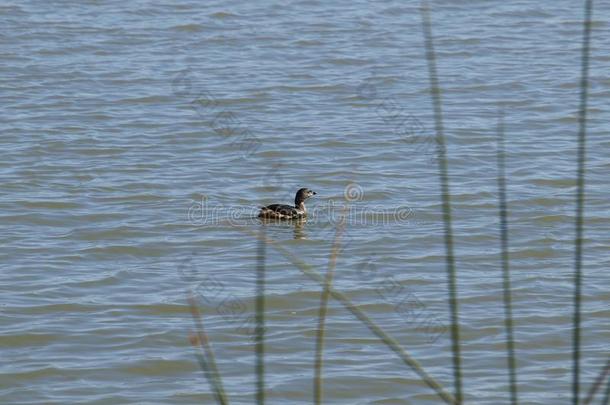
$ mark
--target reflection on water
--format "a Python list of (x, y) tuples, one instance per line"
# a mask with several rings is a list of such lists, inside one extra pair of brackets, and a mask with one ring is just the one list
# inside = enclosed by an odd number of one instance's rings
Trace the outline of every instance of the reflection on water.
[(307, 221), (307, 220), (303, 218), (304, 219), (299, 219), (294, 222), (294, 239), (307, 239), (307, 235), (304, 230), (305, 229), (304, 225)]
[(259, 218), (261, 223), (266, 226), (289, 227), (293, 228), (294, 239), (307, 239), (307, 234), (305, 231), (305, 225), (307, 222), (307, 218), (290, 219), (286, 219), (282, 220), (270, 218)]

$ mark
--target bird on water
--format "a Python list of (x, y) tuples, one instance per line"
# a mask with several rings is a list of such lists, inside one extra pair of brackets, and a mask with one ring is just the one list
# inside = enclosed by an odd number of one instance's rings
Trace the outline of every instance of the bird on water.
[(305, 205), (305, 201), (317, 193), (307, 188), (300, 188), (295, 195), (295, 204), (294, 206), (283, 204), (272, 204), (261, 208), (258, 216), (261, 218), (284, 219), (295, 219), (307, 217), (307, 213)]

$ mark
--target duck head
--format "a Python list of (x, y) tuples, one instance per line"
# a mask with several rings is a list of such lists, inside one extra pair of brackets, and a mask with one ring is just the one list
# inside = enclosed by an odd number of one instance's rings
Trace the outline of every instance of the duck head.
[(298, 207), (303, 203), (309, 198), (317, 194), (317, 193), (307, 188), (302, 188), (297, 191), (295, 198), (295, 207)]

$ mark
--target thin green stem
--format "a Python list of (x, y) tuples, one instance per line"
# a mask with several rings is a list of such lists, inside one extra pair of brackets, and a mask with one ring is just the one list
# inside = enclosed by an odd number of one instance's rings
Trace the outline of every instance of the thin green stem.
[(573, 370), (572, 393), (572, 404), (578, 405), (580, 393), (580, 350), (581, 316), (582, 272), (582, 256), (583, 220), (585, 185), (586, 136), (587, 111), (589, 72), (589, 63), (591, 28), (592, 0), (585, 0), (585, 14), (583, 26), (583, 42), (581, 60), (580, 99), (577, 162), (577, 180), (575, 232), (575, 238), (574, 303), (573, 326)]
[(602, 384), (602, 383), (607, 377), (610, 372), (610, 358), (606, 363), (605, 367), (601, 371), (597, 378), (596, 378), (583, 402), (584, 405), (587, 405), (591, 403), (597, 391)]
[(605, 389), (604, 397), (602, 400), (601, 405), (608, 405), (610, 402), (610, 378), (607, 382), (606, 391)]
[(508, 213), (506, 198), (505, 152), (505, 141), (503, 112), (500, 112), (500, 116), (498, 122), (498, 143), (497, 154), (498, 176), (499, 204), (500, 227), (501, 241), (501, 254), (503, 285), (503, 301), (505, 313), (505, 327), (507, 344), (510, 394), (511, 404), (516, 405), (518, 401), (517, 398), (517, 382), (513, 330), (512, 306), (511, 287), (509, 269), (508, 238), (508, 223), (507, 219)]
[(321, 295), (318, 326), (316, 340), (316, 350), (314, 370), (314, 404), (319, 405), (322, 403), (322, 377), (323, 351), (325, 331), (325, 322), (327, 314), (330, 291), (330, 287), (332, 286), (337, 257), (340, 249), (341, 236), (345, 227), (345, 216), (343, 214), (337, 227), (327, 271), (324, 282), (323, 290)]
[(438, 78), (428, 2), (424, 0), (422, 4), (422, 21), (431, 93), (434, 111), (437, 153), (442, 200), (447, 275), (449, 308), (451, 320), (451, 330), (452, 352), (455, 396), (458, 404), (462, 404), (462, 388), (460, 342), (459, 321), (459, 311), (458, 306), (456, 273), (453, 244), (451, 208), (448, 169), (442, 112), (441, 91)]
[(216, 364), (215, 357), (203, 325), (202, 317), (195, 300), (191, 292), (188, 292), (188, 301), (194, 323), (196, 330), (196, 339), (190, 341), (195, 346), (198, 344), (203, 354), (197, 353), (198, 357), (198, 361), (203, 370), (204, 374), (214, 393), (217, 402), (223, 405), (228, 404), (228, 400), (224, 390), (221, 377)]
[(264, 242), (265, 228), (263, 224), (260, 233), (261, 236), (259, 240), (257, 254), (257, 276), (256, 309), (256, 365), (257, 387), (257, 403), (261, 405), (264, 404), (265, 397), (264, 366), (264, 351), (265, 313), (265, 272), (266, 250), (266, 243)]

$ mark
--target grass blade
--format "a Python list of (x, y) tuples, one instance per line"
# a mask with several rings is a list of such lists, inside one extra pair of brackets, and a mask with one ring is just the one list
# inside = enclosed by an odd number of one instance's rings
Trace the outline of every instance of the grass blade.
[[(314, 404), (320, 405), (322, 400), (322, 378), (323, 350), (325, 330), (325, 322), (330, 292), (330, 288), (333, 282), (334, 272), (339, 251), (341, 236), (344, 230), (346, 221), (344, 213), (337, 227), (334, 240), (328, 267), (324, 282), (319, 311), (319, 317), (316, 341), (316, 349), (314, 369)], [(345, 207), (343, 211), (345, 212)]]
[(421, 11), (429, 78), (434, 111), (437, 153), (442, 199), (444, 230), (444, 237), (446, 252), (446, 260), (451, 326), (452, 353), (453, 363), (455, 397), (458, 404), (462, 404), (462, 388), (460, 342), (456, 274), (453, 244), (450, 193), (449, 187), (448, 170), (442, 112), (441, 93), (438, 78), (431, 26), (431, 22), (428, 2), (423, 0)]
[(601, 405), (608, 405), (610, 402), (610, 380), (608, 380), (607, 383), (606, 390), (604, 396), (604, 397), (602, 400)]
[(592, 401), (594, 396), (604, 380), (605, 380), (610, 372), (610, 360), (608, 360), (605, 366), (595, 380), (590, 389), (586, 397), (583, 402), (584, 405), (589, 405)]
[[(332, 297), (337, 300), (366, 326), (374, 334), (385, 344), (398, 355), (403, 362), (414, 370), (427, 385), (431, 388), (448, 404), (457, 404), (456, 399), (449, 393), (445, 391), (444, 387), (428, 374), (417, 361), (410, 356), (400, 345), (396, 340), (386, 333), (377, 325), (356, 305), (345, 295), (331, 286), (329, 286), (329, 292)], [(303, 261), (272, 239), (266, 237), (265, 242), (272, 246), (300, 270), (305, 275), (322, 286), (324, 286), (324, 278), (309, 265)], [(231, 224), (237, 230), (258, 238), (258, 234)]]
[(257, 256), (257, 279), (256, 283), (257, 287), (256, 296), (256, 335), (255, 339), (256, 345), (256, 366), (257, 388), (256, 400), (259, 405), (264, 404), (265, 396), (264, 369), (264, 341), (265, 323), (264, 319), (265, 307), (265, 267), (266, 257), (265, 228), (263, 224), (260, 231), (260, 238), (258, 243)]
[(190, 291), (188, 297), (188, 301), (194, 323), (196, 330), (196, 338), (191, 340), (191, 344), (200, 348), (203, 354), (197, 352), (197, 358), (200, 365), (208, 382), (212, 388), (216, 399), (219, 404), (224, 405), (229, 404), (223, 386), (221, 378), (216, 365), (214, 354), (210, 345), (209, 340), (203, 326), (202, 316), (198, 308), (197, 303)]
[(509, 269), (508, 240), (508, 224), (507, 220), (508, 212), (506, 198), (505, 152), (504, 117), (501, 110), (498, 122), (498, 142), (497, 155), (498, 177), (499, 203), (500, 228), (501, 240), (501, 254), (503, 285), (503, 301), (505, 312), (505, 325), (508, 357), (507, 357), (509, 373), (509, 383), (511, 404), (517, 405), (517, 385), (513, 330), (511, 289)]
[(588, 97), (590, 39), (591, 35), (592, 0), (586, 0), (583, 33), (583, 42), (581, 60), (581, 68), (579, 122), (577, 161), (577, 192), (576, 199), (575, 240), (574, 299), (573, 330), (573, 366), (572, 399), (573, 405), (578, 405), (580, 392), (580, 344), (581, 322), (582, 264), (583, 213), (584, 203), (585, 174), (587, 105)]

